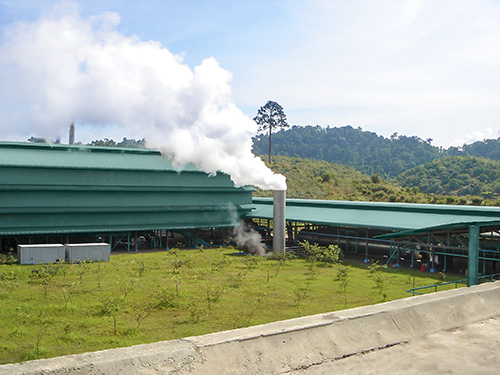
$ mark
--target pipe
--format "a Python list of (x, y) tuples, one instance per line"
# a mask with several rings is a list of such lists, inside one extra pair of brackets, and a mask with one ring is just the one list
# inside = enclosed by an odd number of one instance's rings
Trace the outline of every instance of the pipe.
[(274, 190), (273, 193), (273, 252), (278, 253), (282, 253), (285, 248), (285, 224), (286, 190)]

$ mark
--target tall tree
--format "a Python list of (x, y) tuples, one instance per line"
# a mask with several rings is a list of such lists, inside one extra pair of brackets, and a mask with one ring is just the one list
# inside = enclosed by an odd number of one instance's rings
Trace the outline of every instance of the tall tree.
[(253, 119), (259, 126), (259, 132), (269, 130), (269, 163), (271, 163), (271, 147), (272, 143), (271, 141), (272, 133), (273, 129), (278, 128), (285, 128), (290, 126), (287, 122), (286, 116), (281, 105), (276, 102), (272, 101), (268, 101), (265, 105), (258, 110), (257, 114)]

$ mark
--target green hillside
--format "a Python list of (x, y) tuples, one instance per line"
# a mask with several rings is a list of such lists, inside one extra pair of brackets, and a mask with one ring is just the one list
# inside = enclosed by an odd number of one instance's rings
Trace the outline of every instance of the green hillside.
[[(368, 176), (348, 166), (321, 161), (296, 157), (274, 156), (272, 165), (267, 164), (274, 172), (286, 175), (288, 187), (287, 197), (292, 198), (315, 199), (344, 200), (381, 201), (404, 202), (430, 202), (434, 199), (418, 192), (417, 188), (403, 188), (388, 182), (376, 175)], [(259, 190), (253, 195), (258, 196), (272, 196), (272, 192)]]
[[(356, 129), (350, 126), (338, 127), (302, 126), (293, 126), (289, 129), (277, 131), (272, 137), (272, 155), (295, 156), (311, 159), (324, 160), (329, 162), (351, 166), (368, 175), (376, 173), (385, 178), (393, 178), (406, 171), (444, 157), (451, 156), (473, 156), (487, 158), (493, 160), (500, 160), (500, 138), (480, 141), (467, 145), (445, 149), (432, 145), (432, 139), (423, 140), (415, 136), (410, 137), (394, 133), (389, 139), (359, 128)], [(267, 155), (269, 138), (267, 134), (261, 134), (253, 138), (253, 150), (256, 155)]]
[[(429, 194), (420, 191), (419, 185), (412, 185), (416, 180), (401, 187), (397, 181), (392, 182), (383, 179), (376, 174), (369, 176), (363, 174), (352, 167), (328, 162), (296, 157), (274, 156), (272, 165), (267, 165), (275, 172), (286, 176), (288, 185), (287, 198), (372, 201), (419, 203), (452, 204), (499, 205), (500, 201), (485, 196), (468, 193), (464, 196), (433, 193)], [(269, 197), (273, 195), (270, 191), (257, 190), (254, 196)], [(473, 162), (478, 158), (461, 158)], [(415, 170), (422, 170), (425, 177), (425, 167), (420, 167)], [(478, 179), (483, 179), (482, 174), (478, 174)], [(408, 172), (407, 177), (412, 178), (412, 174)], [(449, 157), (444, 159), (445, 161), (455, 158)], [(477, 172), (481, 169), (471, 169)], [(421, 189), (426, 189), (423, 183)], [(266, 156), (261, 159), (267, 160)], [(437, 163), (439, 165), (438, 161), (429, 164)]]
[(404, 187), (411, 187), (416, 186), (421, 191), (428, 194), (450, 195), (457, 196), (479, 196), (490, 199), (497, 199), (500, 194), (500, 161), (474, 157), (449, 156), (436, 160), (406, 171), (395, 179)]
[[(370, 175), (377, 173), (386, 178), (394, 177), (407, 170), (441, 157), (441, 149), (430, 144), (430, 140), (425, 141), (417, 137), (407, 137), (394, 134), (389, 140), (372, 132), (364, 131), (360, 128), (356, 129), (350, 126), (330, 128), (325, 128), (318, 126), (294, 126), (289, 129), (280, 131), (272, 135), (272, 155), (296, 156), (306, 158), (326, 161), (351, 166), (364, 173)], [(256, 155), (263, 155), (267, 154), (269, 138), (265, 133), (253, 139), (253, 150)]]

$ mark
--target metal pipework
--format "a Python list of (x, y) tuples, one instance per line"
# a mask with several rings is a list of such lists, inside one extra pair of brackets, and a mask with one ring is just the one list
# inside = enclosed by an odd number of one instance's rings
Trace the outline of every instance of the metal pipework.
[(286, 190), (274, 190), (273, 193), (273, 252), (278, 253), (282, 253), (285, 248), (285, 224)]

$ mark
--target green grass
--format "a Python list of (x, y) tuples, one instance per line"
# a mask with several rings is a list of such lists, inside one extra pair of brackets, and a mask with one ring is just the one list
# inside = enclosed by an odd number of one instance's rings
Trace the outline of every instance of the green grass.
[(384, 288), (378, 289), (373, 275), (365, 265), (344, 263), (347, 273), (345, 295), (341, 289), (341, 280), (337, 277), (340, 265), (310, 264), (304, 259), (281, 261), (241, 255), (231, 248), (194, 250), (112, 255), (110, 262), (102, 263), (47, 265), (0, 265), (0, 363), (9, 363), (173, 339), (282, 320), (307, 315), (372, 304), (410, 296), (405, 291), (413, 286), (423, 286), (438, 282), (436, 275), (388, 269), (377, 269)]

